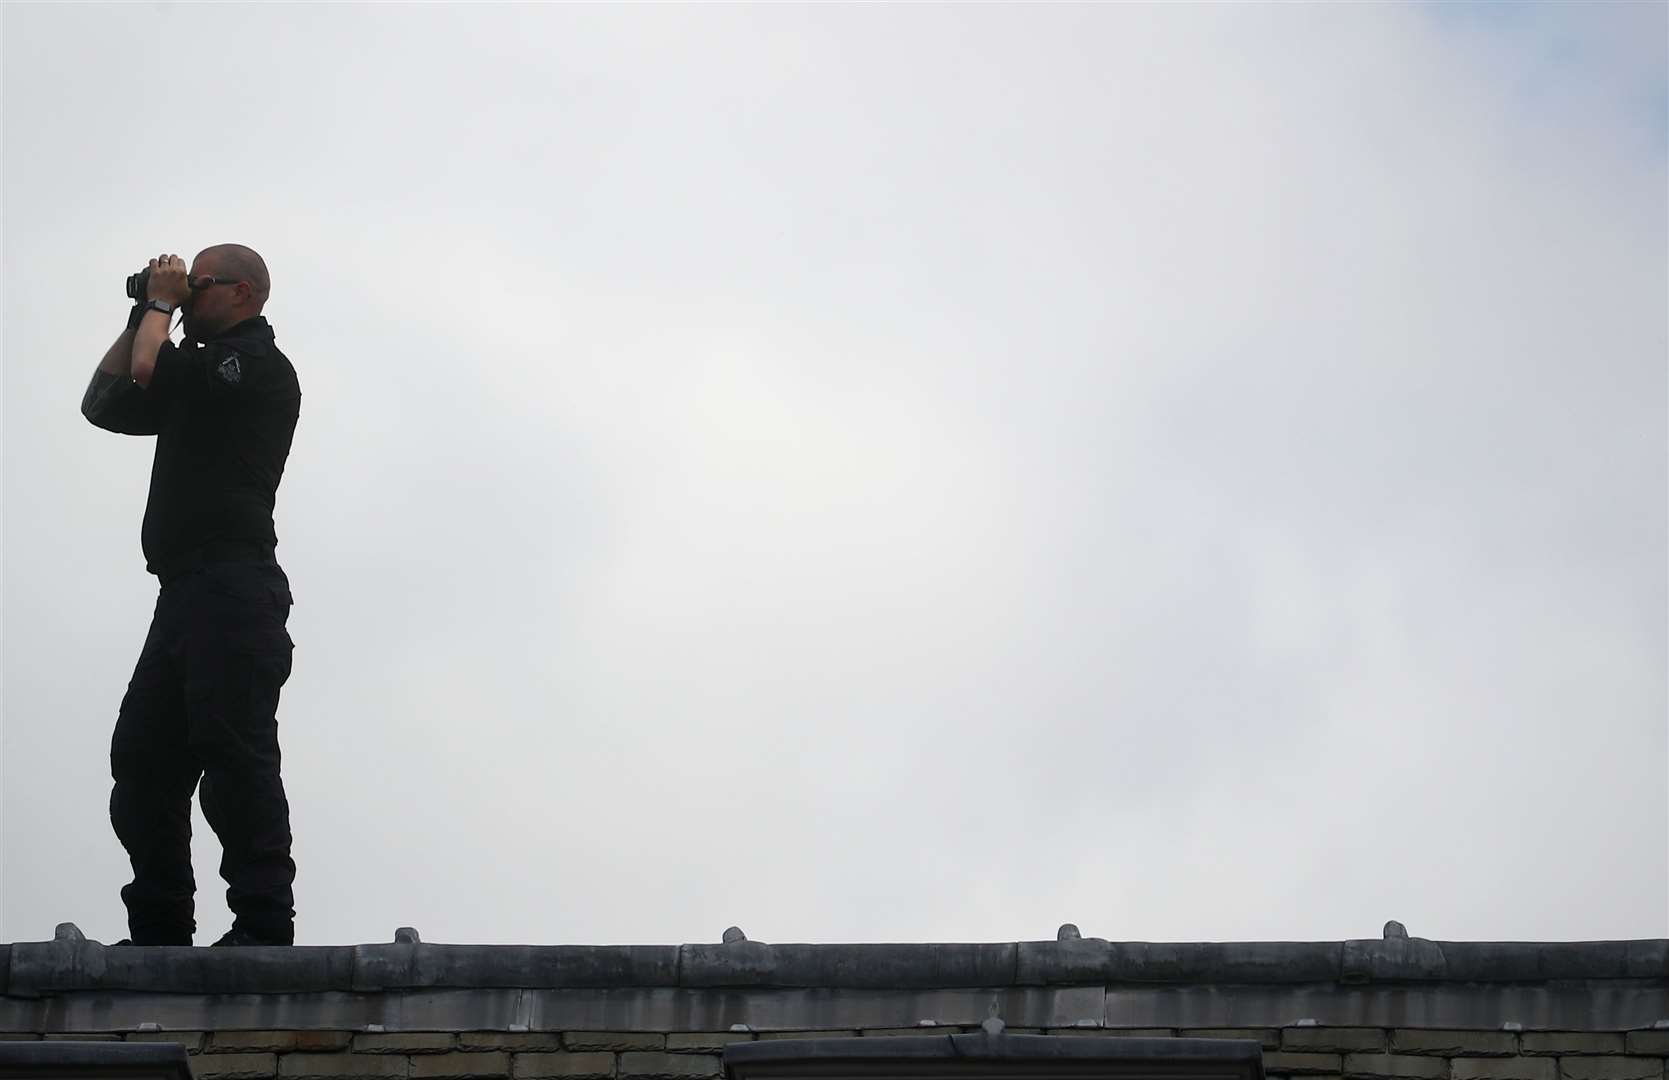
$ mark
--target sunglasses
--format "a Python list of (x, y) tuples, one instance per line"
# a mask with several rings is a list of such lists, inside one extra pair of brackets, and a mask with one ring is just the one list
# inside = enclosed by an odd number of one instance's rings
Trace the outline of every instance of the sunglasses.
[(223, 278), (210, 275), (205, 275), (194, 279), (190, 279), (188, 283), (191, 289), (200, 291), (216, 285), (236, 285), (240, 279)]

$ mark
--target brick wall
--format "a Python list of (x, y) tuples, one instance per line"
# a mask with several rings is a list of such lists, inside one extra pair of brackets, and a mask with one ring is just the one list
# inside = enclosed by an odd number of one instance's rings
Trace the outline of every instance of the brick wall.
[[(975, 1030), (961, 1025), (940, 1027), (750, 1032), (520, 1032), (182, 1031), (178, 1032), (9, 1034), (8, 1039), (82, 1039), (179, 1042), (187, 1048), (196, 1080), (485, 1080), (701, 1080), (722, 1075), (721, 1054), (727, 1044), (755, 1039), (946, 1034)], [(1625, 1031), (1500, 1031), (1308, 1026), (1194, 1029), (1010, 1028), (1009, 1033), (1039, 1033), (1065, 1037), (1110, 1035), (1253, 1039), (1263, 1044), (1265, 1071), (1272, 1077), (1311, 1080), (1666, 1080), (1669, 1026)]]

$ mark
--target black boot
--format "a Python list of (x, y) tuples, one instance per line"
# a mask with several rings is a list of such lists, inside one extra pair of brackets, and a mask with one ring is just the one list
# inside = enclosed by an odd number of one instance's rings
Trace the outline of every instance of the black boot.
[(213, 944), (217, 947), (226, 946), (231, 947), (254, 946), (289, 946), (294, 944), (290, 941), (270, 940), (259, 936), (245, 929), (235, 926)]

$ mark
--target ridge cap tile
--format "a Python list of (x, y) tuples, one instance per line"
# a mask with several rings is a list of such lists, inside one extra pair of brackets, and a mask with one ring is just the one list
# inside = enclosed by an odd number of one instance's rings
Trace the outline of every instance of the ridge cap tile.
[(81, 990), (259, 994), (459, 989), (742, 988), (908, 990), (996, 987), (1133, 986), (1160, 984), (1428, 983), (1433, 982), (1540, 983), (1591, 980), (1658, 980), (1669, 978), (1669, 939), (1628, 939), (1563, 942), (1455, 942), (1412, 937), (1350, 939), (1338, 942), (1124, 942), (1090, 937), (1060, 941), (896, 943), (689, 943), (678, 945), (486, 945), (419, 943), (262, 947), (228, 950), (174, 947), (113, 947), (85, 939), (0, 943), (0, 993), (15, 1000)]

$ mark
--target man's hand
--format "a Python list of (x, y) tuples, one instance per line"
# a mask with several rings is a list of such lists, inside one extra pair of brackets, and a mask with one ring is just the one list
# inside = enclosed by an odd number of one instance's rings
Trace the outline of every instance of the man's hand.
[[(148, 388), (154, 373), (158, 350), (168, 338), (171, 319), (148, 310), (133, 335), (130, 377), (143, 388)], [(189, 299), (190, 291), (186, 263), (177, 255), (165, 254), (149, 262), (150, 274), (147, 289), (148, 298), (177, 306)]]
[(149, 261), (150, 275), (147, 289), (148, 299), (157, 300), (177, 306), (190, 299), (190, 290), (186, 264), (179, 255), (166, 254)]

